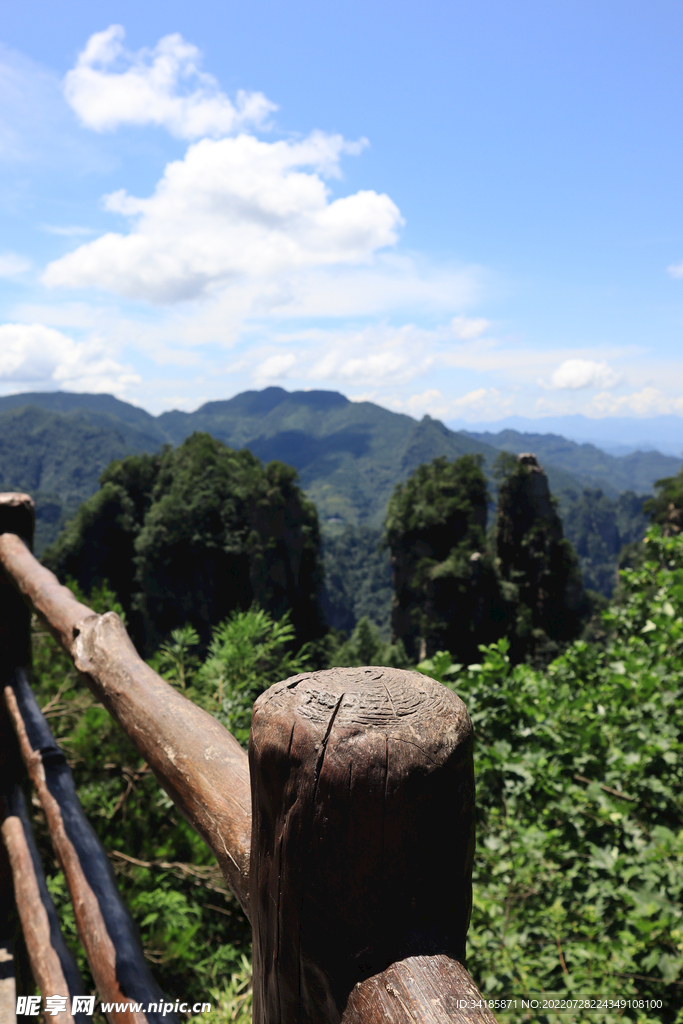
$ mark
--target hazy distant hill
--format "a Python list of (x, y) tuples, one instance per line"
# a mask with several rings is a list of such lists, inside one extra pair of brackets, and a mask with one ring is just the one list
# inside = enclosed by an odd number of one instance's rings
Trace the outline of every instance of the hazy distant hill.
[(497, 433), (466, 431), (466, 435), (496, 448), (508, 450), (517, 454), (527, 451), (533, 451), (544, 466), (549, 465), (565, 470), (586, 486), (599, 487), (609, 496), (615, 498), (621, 492), (628, 490), (645, 493), (650, 491), (655, 480), (676, 474), (681, 468), (682, 460), (656, 451), (636, 451), (623, 456), (614, 456), (589, 443), (580, 444), (555, 434), (522, 433), (515, 430), (507, 429)]
[(584, 484), (599, 486), (610, 496), (624, 490), (649, 491), (656, 478), (677, 472), (680, 461), (653, 453), (616, 458), (590, 445), (578, 445), (552, 435), (525, 435), (511, 431), (501, 435), (455, 432), (427, 416), (418, 421), (367, 402), (353, 403), (339, 393), (322, 391), (290, 392), (275, 387), (244, 393), (225, 401), (208, 403), (193, 413), (167, 412), (157, 417), (108, 395), (39, 392), (0, 398), (0, 487), (27, 490), (38, 499), (37, 550), (41, 550), (81, 501), (96, 490), (98, 476), (111, 460), (142, 451), (154, 451), (165, 443), (176, 445), (194, 431), (206, 431), (234, 448), (248, 447), (262, 460), (279, 459), (296, 467), (304, 487), (317, 504), (323, 523), (336, 520), (379, 527), (392, 489), (422, 463), (441, 455), (453, 459), (465, 453), (482, 453), (488, 473), (500, 449), (535, 451), (548, 474), (552, 491), (580, 490)]
[(553, 434), (568, 438), (580, 444), (589, 443), (611, 454), (619, 456), (630, 452), (656, 450), (675, 457), (681, 457), (683, 453), (683, 416), (665, 415), (646, 417), (619, 417), (609, 416), (598, 418), (590, 417), (580, 414), (559, 416), (545, 416), (532, 418), (513, 415), (494, 422), (473, 424), (460, 420), (447, 423), (449, 429), (491, 433), (496, 434), (508, 430), (539, 435)]

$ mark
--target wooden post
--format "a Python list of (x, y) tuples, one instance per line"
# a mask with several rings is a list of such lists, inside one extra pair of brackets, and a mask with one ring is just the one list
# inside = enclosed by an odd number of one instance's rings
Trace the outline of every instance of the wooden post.
[(452, 691), (424, 675), (387, 668), (336, 669), (297, 676), (273, 686), (255, 702), (249, 749), (253, 820), (250, 882), (254, 957), (254, 1024), (378, 1024), (421, 1021), (494, 1020), (489, 1013), (457, 1016), (454, 1000), (479, 994), (465, 968), (465, 943), (471, 908), (471, 874), (474, 846), (474, 790), (471, 722), (465, 706)]

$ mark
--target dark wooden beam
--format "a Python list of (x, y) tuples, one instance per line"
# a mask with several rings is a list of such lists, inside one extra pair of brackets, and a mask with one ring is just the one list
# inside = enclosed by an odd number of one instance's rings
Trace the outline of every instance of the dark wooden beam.
[(48, 725), (37, 704), (24, 670), (17, 669), (10, 683), (5, 680), (3, 695), (18, 738), (21, 754), (45, 815), (54, 850), (63, 870), (74, 908), (77, 927), (101, 1001), (120, 1004), (121, 1008), (106, 1014), (113, 1024), (176, 1024), (177, 1018), (172, 1014), (135, 1011), (125, 1006), (135, 1003), (160, 1005), (166, 1000), (147, 965), (136, 928), (119, 894), (109, 859), (84, 814), (76, 793), (72, 775), (63, 753), (52, 738)]

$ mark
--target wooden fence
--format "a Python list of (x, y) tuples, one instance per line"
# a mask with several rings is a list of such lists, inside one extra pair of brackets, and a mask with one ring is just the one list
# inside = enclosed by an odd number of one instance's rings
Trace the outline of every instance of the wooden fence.
[(96, 615), (32, 556), (33, 502), (26, 494), (1, 494), (0, 499), (0, 803), (0, 1021), (14, 1022), (15, 983), (11, 970), (11, 941), (19, 921), (28, 957), (15, 956), (16, 990), (68, 997), (65, 1008), (45, 1020), (86, 1024), (88, 1012), (72, 1012), (72, 997), (83, 994), (83, 981), (61, 934), (33, 838), (23, 794), (26, 774), (37, 795), (72, 899), (77, 927), (101, 1001), (121, 1005), (106, 1015), (113, 1024), (175, 1024), (177, 1019), (147, 966), (136, 928), (118, 893), (109, 860), (82, 811), (65, 757), (55, 742), (31, 690), (30, 616), (33, 609), (71, 658), (83, 681), (125, 732), (183, 815), (213, 851), (227, 882), (250, 920), (254, 936), (254, 1024), (445, 1024), (449, 1022), (495, 1022), (465, 966), (465, 941), (471, 906), (471, 874), (474, 845), (474, 794), (471, 721), (462, 702), (447, 688), (416, 673), (383, 668), (339, 669), (301, 675), (274, 685), (255, 701), (248, 756), (234, 738), (212, 717), (166, 683), (138, 656), (117, 614)]

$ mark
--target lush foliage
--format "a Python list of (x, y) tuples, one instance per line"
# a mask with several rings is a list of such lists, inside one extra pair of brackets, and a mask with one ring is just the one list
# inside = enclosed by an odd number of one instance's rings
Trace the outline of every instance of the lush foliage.
[(585, 1016), (594, 1024), (618, 1020), (683, 1022), (683, 712), (683, 538), (667, 539), (654, 527), (647, 537), (648, 560), (640, 569), (624, 571), (617, 601), (605, 613), (606, 640), (600, 645), (577, 641), (543, 673), (524, 665), (511, 667), (506, 640), (482, 649), (481, 663), (455, 667), (449, 654), (442, 651), (418, 667), (456, 690), (468, 706), (476, 732), (475, 765), (477, 780), (478, 841), (474, 877), (474, 909), (469, 938), (469, 968), (485, 994), (517, 993), (662, 999), (663, 1009)]
[(287, 612), (301, 642), (319, 636), (323, 630), (317, 597), (321, 582), (317, 512), (296, 484), (296, 470), (275, 461), (264, 467), (248, 450), (234, 451), (206, 434), (194, 434), (175, 450), (168, 447), (160, 454), (136, 456), (112, 463), (101, 478), (102, 488), (85, 504), (52, 548), (45, 553), (44, 562), (61, 577), (72, 576), (86, 591), (108, 579), (128, 616), (132, 637), (150, 655), (171, 630), (190, 622), (206, 644), (210, 629), (235, 609), (247, 610), (255, 600), (277, 618)]
[(603, 494), (603, 490), (586, 488), (580, 493), (575, 491), (563, 492), (559, 495), (559, 506), (566, 538), (571, 542), (579, 557), (584, 586), (609, 598), (613, 593), (619, 556), (623, 548), (641, 542), (648, 525), (648, 518), (643, 509), (647, 496), (628, 491), (621, 493), (616, 501)]
[(382, 531), (365, 526), (328, 526), (322, 530), (322, 551), (325, 581), (322, 596), (323, 611), (328, 625), (337, 630), (350, 634), (362, 618), (367, 617), (385, 639), (389, 639), (391, 606), (393, 593), (389, 552), (383, 541)]
[(498, 482), (498, 504), (494, 528), (487, 537), (488, 486), (478, 456), (465, 456), (450, 464), (444, 457), (419, 467), (406, 483), (397, 486), (387, 509), (386, 528), (392, 559), (395, 593), (392, 611), (392, 635), (403, 642), (410, 658), (423, 657), (445, 648), (460, 662), (474, 661), (479, 645), (508, 636), (512, 661), (532, 660), (546, 662), (579, 633), (592, 608), (584, 593), (578, 560), (570, 542), (563, 535), (562, 524), (548, 486), (547, 477), (532, 454), (518, 457), (501, 451), (494, 468)]
[(660, 479), (655, 482), (656, 495), (646, 503), (645, 510), (650, 516), (653, 521), (660, 525), (666, 535), (675, 535), (681, 532), (683, 525), (683, 470), (675, 476)]
[(577, 636), (590, 609), (584, 595), (578, 560), (570, 542), (563, 535), (563, 527), (548, 485), (547, 477), (533, 454), (524, 454), (516, 458), (503, 451), (497, 462), (499, 482), (495, 534), (496, 563), (502, 582), (502, 591), (514, 608), (514, 621), (507, 630), (511, 640), (511, 655), (514, 662), (534, 657), (548, 660), (548, 654), (558, 652), (558, 645)]
[[(36, 501), (36, 520), (35, 546), (38, 553), (55, 538), (67, 519), (75, 514), (80, 504), (96, 492), (99, 475), (112, 461), (133, 453), (155, 450), (160, 443), (137, 425), (94, 410), (59, 413), (36, 407), (46, 396), (26, 396), (37, 399), (36, 403), (17, 408), (6, 408), (14, 396), (0, 397), (0, 491), (22, 491), (30, 493)], [(97, 396), (100, 407), (107, 407), (111, 396)]]

